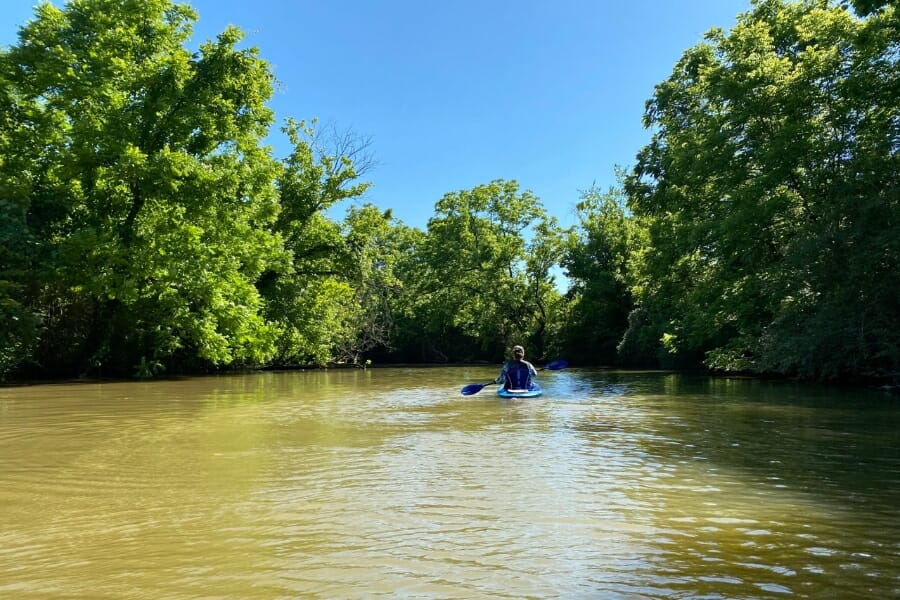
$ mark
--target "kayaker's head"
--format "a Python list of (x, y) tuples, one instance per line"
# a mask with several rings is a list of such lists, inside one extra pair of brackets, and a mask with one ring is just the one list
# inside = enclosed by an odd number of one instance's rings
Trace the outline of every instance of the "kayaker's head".
[(525, 352), (523, 347), (519, 345), (515, 345), (512, 349), (514, 359), (518, 360), (522, 360), (524, 358)]

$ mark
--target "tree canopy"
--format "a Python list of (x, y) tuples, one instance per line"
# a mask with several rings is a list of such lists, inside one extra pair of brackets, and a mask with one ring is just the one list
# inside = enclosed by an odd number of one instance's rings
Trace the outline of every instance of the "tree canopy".
[(822, 379), (898, 372), (898, 275), (900, 268), (898, 208), (900, 71), (897, 64), (898, 22), (893, 6), (862, 20), (824, 0), (759, 0), (728, 34), (717, 29), (707, 34), (707, 42), (685, 52), (668, 80), (658, 85), (647, 107), (644, 123), (654, 131), (652, 142), (641, 151), (627, 184), (630, 208), (647, 223), (650, 239), (638, 299), (669, 356), (704, 361), (715, 369), (786, 373)]
[(485, 354), (498, 360), (514, 340), (531, 343), (540, 353), (544, 343), (543, 337), (556, 292), (550, 267), (558, 263), (559, 229), (555, 219), (548, 216), (539, 199), (529, 191), (520, 192), (518, 182), (497, 180), (468, 190), (448, 193), (438, 201), (423, 240), (417, 250), (419, 258), (412, 280), (416, 295), (415, 329), (426, 334), (425, 340), (443, 340), (443, 347), (427, 346), (424, 352), (460, 359), (473, 359)]
[(0, 57), (7, 102), (12, 106), (0, 138), (6, 227), (11, 230), (4, 240), (24, 269), (3, 264), (5, 278), (12, 281), (33, 314), (41, 315), (43, 331), (35, 359), (41, 367), (82, 370), (103, 365), (118, 369), (157, 364), (165, 357), (225, 364), (262, 361), (272, 353), (275, 332), (259, 316), (260, 299), (253, 283), (268, 263), (280, 260), (278, 238), (265, 226), (275, 220), (278, 205), (273, 180), (279, 167), (260, 143), (273, 119), (265, 103), (271, 94), (273, 77), (255, 49), (237, 50), (241, 32), (230, 28), (192, 54), (184, 48), (196, 15), (188, 8), (160, 0), (137, 3), (75, 0), (62, 11), (45, 2), (36, 9), (36, 18), (20, 30), (20, 43)]
[[(277, 159), (265, 141), (278, 126), (268, 105), (275, 82), (270, 66), (233, 26), (189, 51), (195, 11), (170, 1), (71, 0), (63, 9), (41, 3), (13, 46), (0, 50), (0, 338), (0, 376), (153, 375), (245, 367), (321, 366), (338, 363), (499, 361), (513, 342), (526, 345), (535, 360), (565, 356), (583, 364), (661, 366), (787, 375), (822, 380), (900, 378), (900, 64), (900, 24), (896, 4), (887, 0), (756, 0), (730, 31), (715, 29), (681, 57), (647, 102), (643, 121), (651, 136), (613, 190), (588, 189), (575, 196), (577, 224), (563, 229), (537, 196), (516, 181), (500, 179), (443, 194), (424, 230), (409, 226), (367, 200), (370, 139), (291, 117), (279, 126), (290, 151)], [(350, 204), (342, 221), (332, 216), (341, 204)]]

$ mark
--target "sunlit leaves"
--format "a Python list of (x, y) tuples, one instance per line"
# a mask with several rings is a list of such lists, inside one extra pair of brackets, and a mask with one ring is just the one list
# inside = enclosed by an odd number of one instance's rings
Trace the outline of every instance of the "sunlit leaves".
[[(864, 21), (824, 0), (759, 0), (730, 33), (711, 31), (707, 42), (687, 52), (650, 101), (644, 121), (655, 130), (652, 143), (642, 150), (627, 185), (632, 210), (649, 225), (650, 243), (641, 264), (643, 276), (635, 288), (645, 317), (640, 327), (652, 327), (666, 353), (692, 359), (707, 356), (707, 364), (722, 369), (772, 370), (822, 378), (882, 374), (897, 370), (896, 335), (872, 325), (895, 318), (899, 259), (891, 240), (897, 239), (898, 140), (900, 99), (897, 83), (898, 34), (894, 7), (889, 6)], [(839, 320), (852, 325), (834, 326)]]
[(375, 234), (364, 227), (354, 233), (352, 225), (348, 234), (324, 212), (339, 202), (363, 195), (369, 184), (358, 181), (359, 173), (343, 147), (328, 146), (333, 140), (322, 140), (318, 135), (316, 124), (289, 120), (284, 130), (293, 146), (276, 179), (279, 209), (272, 227), (281, 240), (287, 253), (283, 262), (270, 264), (270, 269), (261, 276), (257, 284), (265, 300), (265, 315), (281, 330), (275, 362), (284, 365), (309, 364), (326, 364), (338, 358), (356, 357), (356, 341), (360, 338), (361, 316), (366, 307), (360, 305), (358, 295), (363, 280), (355, 250)]
[(556, 263), (560, 251), (559, 230), (554, 221), (548, 218), (539, 200), (529, 191), (520, 192), (516, 181), (499, 181), (447, 194), (435, 204), (435, 216), (430, 219), (424, 244), (420, 250), (424, 269), (418, 288), (426, 321), (423, 327), (436, 339), (442, 339), (444, 348), (457, 356), (469, 356), (477, 348), (499, 352), (514, 340), (535, 345), (535, 355), (542, 351), (549, 303), (556, 292), (552, 285), (551, 265)]
[(616, 349), (626, 329), (628, 315), (633, 305), (628, 287), (629, 277), (628, 257), (637, 253), (639, 240), (635, 223), (626, 212), (622, 191), (613, 189), (606, 193), (593, 188), (583, 192), (576, 208), (579, 219), (578, 235), (572, 234), (561, 263), (571, 283), (567, 298), (567, 318), (559, 327), (560, 345), (564, 348), (579, 349), (579, 356), (573, 358), (592, 364), (611, 364), (617, 360)]
[(237, 49), (242, 34), (231, 28), (193, 54), (184, 47), (196, 15), (189, 9), (164, 0), (135, 2), (74, 0), (61, 10), (43, 3), (34, 20), (20, 31), (20, 43), (2, 56), (3, 73), (15, 111), (3, 129), (3, 179), (8, 182), (9, 200), (27, 207), (23, 235), (38, 242), (23, 250), (31, 269), (21, 280), (26, 304), (49, 315), (38, 358), (49, 368), (126, 372), (138, 363), (207, 366), (263, 362), (274, 353), (274, 329), (260, 317), (261, 302), (253, 282), (270, 264), (282, 261), (280, 239), (268, 229), (280, 210), (274, 182), (278, 166), (261, 142), (273, 119), (265, 104), (272, 91), (272, 74), (254, 49)]

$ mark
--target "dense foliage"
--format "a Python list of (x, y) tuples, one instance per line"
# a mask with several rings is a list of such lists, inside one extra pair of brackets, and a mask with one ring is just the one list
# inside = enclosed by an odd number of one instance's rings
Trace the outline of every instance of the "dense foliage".
[(634, 220), (629, 217), (621, 190), (614, 190), (604, 193), (594, 187), (583, 193), (576, 207), (579, 223), (578, 230), (571, 232), (562, 262), (571, 283), (565, 299), (565, 317), (561, 322), (556, 336), (557, 352), (568, 355), (568, 349), (580, 349), (572, 359), (589, 364), (611, 364), (620, 361), (619, 346), (634, 304), (632, 297), (629, 260), (639, 253), (641, 232)]
[(705, 43), (686, 52), (669, 79), (658, 86), (646, 112), (645, 123), (655, 131), (652, 142), (642, 150), (627, 185), (631, 210), (646, 221), (650, 238), (637, 299), (646, 316), (638, 327), (649, 328), (676, 364), (701, 360), (717, 369), (784, 373), (822, 379), (885, 375), (900, 372), (900, 197), (900, 116), (900, 22), (893, 6), (864, 20), (823, 0), (788, 3), (778, 0), (757, 1), (753, 11), (740, 17), (731, 34), (713, 30)]
[[(516, 341), (529, 344), (537, 355), (542, 355), (548, 323), (552, 318), (559, 297), (550, 268), (557, 264), (561, 250), (561, 233), (555, 219), (547, 215), (539, 200), (530, 191), (520, 192), (516, 182), (499, 180), (475, 188), (446, 194), (435, 206), (435, 213), (415, 251), (417, 258), (409, 267), (405, 278), (413, 297), (406, 308), (405, 345), (409, 356), (421, 360), (473, 360), (484, 357), (500, 361), (506, 348)], [(418, 345), (418, 354), (412, 352), (412, 345)]]
[(150, 375), (241, 367), (417, 362), (499, 361), (512, 343), (526, 344), (533, 359), (567, 356), (574, 363), (706, 368), (828, 379), (895, 378), (900, 372), (900, 163), (900, 15), (887, 0), (758, 0), (730, 32), (712, 30), (702, 44), (688, 50), (648, 102), (644, 121), (653, 136), (615, 190), (585, 190), (576, 204), (577, 224), (564, 231), (533, 193), (505, 179), (444, 194), (424, 230), (409, 227), (374, 205), (352, 205), (341, 222), (329, 216), (335, 207), (366, 193), (367, 142), (353, 136), (324, 136), (317, 123), (288, 119), (282, 128), (291, 152), (278, 160), (264, 141), (275, 124), (268, 105), (274, 81), (270, 67), (233, 27), (188, 51), (195, 12), (169, 1), (72, 0), (62, 9), (42, 3), (13, 46), (0, 54), (0, 376)]
[[(262, 143), (273, 121), (266, 104), (272, 92), (273, 75), (254, 49), (238, 49), (241, 33), (231, 28), (193, 53), (185, 49), (195, 15), (189, 8), (161, 0), (133, 3), (110, 0), (80, 0), (60, 10), (47, 3), (37, 7), (36, 18), (20, 31), (20, 43), (0, 57), (6, 119), (0, 125), (3, 224), (2, 305), (18, 326), (4, 333), (3, 365), (54, 374), (139, 372), (266, 364), (300, 335), (305, 345), (290, 352), (318, 361), (328, 356), (313, 329), (329, 325), (320, 315), (290, 313), (285, 323), (277, 291), (262, 295), (260, 281), (277, 272), (283, 285), (304, 288), (292, 275), (316, 260), (309, 256), (336, 225), (317, 226), (327, 203), (359, 191), (338, 189), (354, 173), (339, 160), (326, 157), (324, 166), (316, 164), (310, 144), (289, 124), (296, 152), (281, 165)], [(315, 281), (310, 295), (333, 313), (332, 305), (353, 294), (344, 283)], [(291, 236), (300, 227), (306, 227), (301, 242)]]

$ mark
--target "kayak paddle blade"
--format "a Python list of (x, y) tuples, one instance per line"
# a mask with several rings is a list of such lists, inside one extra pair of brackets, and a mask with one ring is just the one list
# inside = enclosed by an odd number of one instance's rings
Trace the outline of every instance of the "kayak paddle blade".
[(473, 395), (481, 391), (485, 386), (490, 384), (470, 384), (463, 387), (461, 391), (462, 395), (466, 396)]
[(553, 370), (553, 371), (565, 369), (568, 365), (568, 361), (561, 359), (557, 359), (547, 364), (544, 368), (548, 370)]

